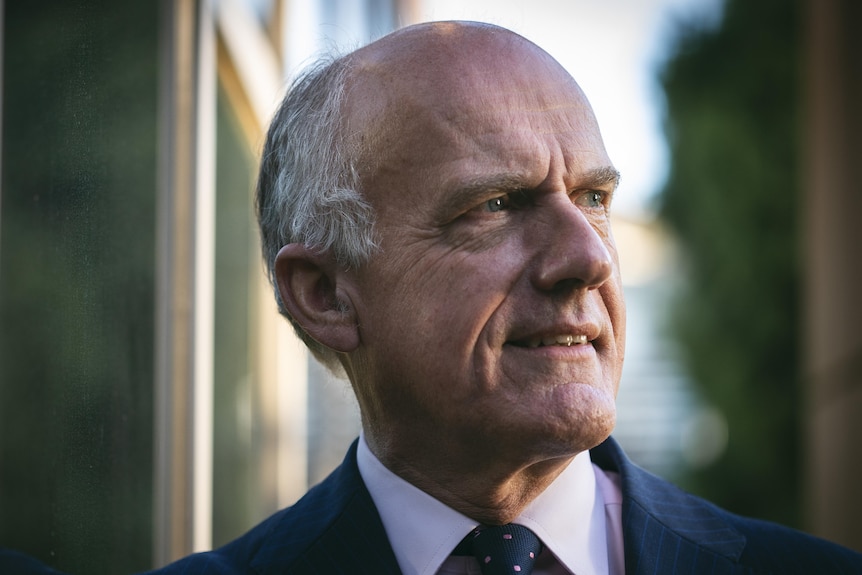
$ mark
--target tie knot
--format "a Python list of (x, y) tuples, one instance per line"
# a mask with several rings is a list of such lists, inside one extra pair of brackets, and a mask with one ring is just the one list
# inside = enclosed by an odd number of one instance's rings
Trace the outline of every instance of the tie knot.
[(483, 575), (529, 575), (532, 571), (535, 559), (541, 551), (542, 545), (537, 536), (528, 528), (515, 524), (508, 524), (501, 526), (493, 526), (481, 527), (469, 535), (465, 541), (472, 546), (472, 553), (478, 561)]

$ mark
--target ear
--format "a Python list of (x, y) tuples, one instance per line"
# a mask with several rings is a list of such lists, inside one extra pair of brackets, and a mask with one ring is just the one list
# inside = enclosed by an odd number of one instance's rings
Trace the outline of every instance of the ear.
[(337, 352), (351, 352), (359, 346), (358, 323), (353, 305), (343, 284), (349, 280), (345, 272), (330, 257), (312, 251), (299, 243), (285, 245), (276, 256), (275, 273), (277, 285), (283, 304), (292, 317), (313, 339)]

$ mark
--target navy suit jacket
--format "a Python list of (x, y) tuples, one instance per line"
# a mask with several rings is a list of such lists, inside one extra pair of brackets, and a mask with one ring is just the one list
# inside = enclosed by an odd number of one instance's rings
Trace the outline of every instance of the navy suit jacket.
[[(612, 438), (591, 451), (592, 461), (604, 469), (621, 473), (623, 500), (622, 512), (626, 569), (626, 574), (765, 574), (862, 574), (862, 555), (833, 543), (772, 523), (740, 517), (681, 490), (631, 463)], [(375, 506), (358, 470), (355, 442), (341, 466), (294, 505), (277, 513), (238, 539), (214, 551), (191, 555), (150, 575), (261, 575), (396, 574), (400, 571)]]

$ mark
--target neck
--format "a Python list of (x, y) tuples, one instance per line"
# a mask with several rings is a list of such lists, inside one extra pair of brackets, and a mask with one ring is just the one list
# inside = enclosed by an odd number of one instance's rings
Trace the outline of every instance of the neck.
[(451, 455), (436, 461), (426, 455), (420, 458), (414, 451), (409, 457), (400, 456), (395, 452), (366, 437), (370, 449), (389, 470), (446, 505), (466, 516), (486, 525), (503, 525), (511, 522), (522, 513), (526, 506), (548, 487), (571, 462), (574, 456), (545, 459), (537, 462), (517, 464), (513, 462), (505, 463), (501, 461), (481, 461), (476, 458), (466, 458), (467, 462), (462, 465)]

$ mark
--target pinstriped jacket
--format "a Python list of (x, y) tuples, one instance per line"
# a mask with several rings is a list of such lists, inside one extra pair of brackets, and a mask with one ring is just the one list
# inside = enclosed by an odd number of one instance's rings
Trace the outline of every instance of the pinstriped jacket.
[[(631, 463), (612, 438), (591, 451), (592, 461), (604, 469), (621, 473), (623, 494), (623, 522), (626, 575), (680, 574), (735, 575), (798, 574), (803, 575), (862, 574), (862, 555), (837, 545), (776, 524), (737, 516), (701, 499), (686, 493)], [(240, 538), (217, 550), (187, 557), (150, 575), (278, 575), (396, 574), (400, 572), (377, 511), (358, 471), (355, 442), (341, 466), (294, 505), (272, 516)]]

